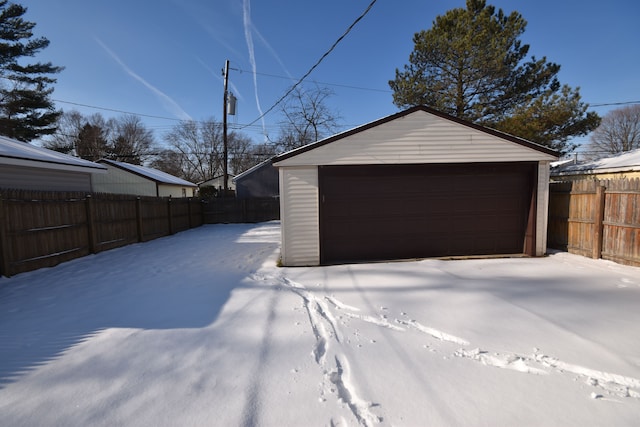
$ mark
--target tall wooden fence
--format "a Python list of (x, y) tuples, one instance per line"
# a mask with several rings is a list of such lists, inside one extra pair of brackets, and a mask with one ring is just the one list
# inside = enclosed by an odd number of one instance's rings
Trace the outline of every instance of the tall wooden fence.
[(551, 183), (550, 188), (548, 239), (547, 246), (594, 258), (601, 258), (629, 265), (640, 266), (640, 178), (629, 180), (625, 179), (613, 180), (589, 180)]
[(45, 192), (14, 190), (0, 190), (0, 274), (8, 276), (45, 267), (50, 267), (69, 260), (138, 242), (143, 242), (199, 226), (203, 224), (202, 204), (199, 200), (183, 198), (158, 198), (100, 194)]
[(279, 199), (275, 198), (259, 198), (247, 199), (225, 198), (212, 198), (204, 201), (203, 208), (204, 223), (253, 223), (280, 219)]

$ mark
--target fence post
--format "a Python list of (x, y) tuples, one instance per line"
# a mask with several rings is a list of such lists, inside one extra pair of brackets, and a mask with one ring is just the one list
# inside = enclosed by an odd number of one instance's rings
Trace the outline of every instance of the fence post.
[(7, 277), (11, 277), (10, 270), (11, 255), (7, 232), (8, 216), (8, 210), (1, 194), (0, 195), (0, 264), (1, 274)]
[(188, 198), (187, 201), (187, 207), (188, 223), (188, 227), (189, 229), (193, 228), (192, 221), (192, 213), (191, 202), (191, 198)]
[(85, 199), (87, 223), (88, 243), (90, 253), (94, 254), (97, 253), (96, 230), (95, 226), (94, 213), (94, 208), (92, 196), (89, 194), (87, 194)]
[(168, 225), (168, 230), (170, 235), (174, 234), (173, 230), (172, 217), (172, 200), (171, 196), (169, 196), (167, 204)]
[(601, 258), (603, 241), (604, 224), (605, 202), (606, 193), (605, 192), (606, 188), (602, 185), (598, 185), (596, 189), (595, 204), (594, 232), (593, 241), (593, 247), (592, 258), (597, 259)]
[(143, 242), (144, 236), (143, 222), (142, 215), (142, 205), (141, 207), (142, 202), (141, 197), (137, 197), (136, 200), (136, 220), (137, 228), (138, 242)]

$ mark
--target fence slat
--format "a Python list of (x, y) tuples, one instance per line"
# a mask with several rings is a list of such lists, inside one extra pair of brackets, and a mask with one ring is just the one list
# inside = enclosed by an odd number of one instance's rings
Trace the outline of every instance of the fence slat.
[(0, 193), (0, 258), (0, 274), (5, 275), (10, 275), (10, 263), (11, 255), (9, 251), (10, 246), (8, 240), (6, 226), (8, 223), (6, 203), (3, 201), (3, 197)]
[(594, 201), (595, 201), (594, 208), (594, 225), (593, 230), (594, 234), (592, 258), (597, 259), (601, 258), (603, 239), (604, 225), (603, 225), (605, 209), (605, 186), (599, 185), (596, 190)]
[(90, 253), (94, 254), (97, 252), (96, 235), (96, 231), (94, 219), (95, 218), (93, 200), (91, 195), (86, 195), (86, 212), (87, 222), (88, 240), (88, 244)]

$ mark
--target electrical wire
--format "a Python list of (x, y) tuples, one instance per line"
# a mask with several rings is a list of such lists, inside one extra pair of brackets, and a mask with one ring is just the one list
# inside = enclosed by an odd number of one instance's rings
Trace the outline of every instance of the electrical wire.
[(246, 126), (252, 125), (262, 119), (278, 105), (302, 83), (306, 77), (308, 77), (320, 64), (351, 31), (359, 21), (363, 19), (373, 7), (377, 0), (373, 0), (364, 11), (347, 29), (306, 73), (279, 99), (268, 109), (258, 117), (247, 125)]
[(623, 105), (640, 104), (640, 101), (625, 101), (627, 102), (623, 102), (603, 103), (599, 103), (589, 104), (590, 107), (595, 107), (614, 106)]
[(185, 120), (175, 118), (137, 113), (117, 109), (102, 107), (94, 106), (75, 102), (67, 101), (56, 99), (51, 100), (55, 102), (67, 104), (89, 108), (125, 114), (129, 114), (142, 117), (153, 118), (165, 120), (177, 121), (179, 122)]
[[(369, 91), (374, 92), (389, 93), (393, 93), (392, 91), (387, 89), (369, 88), (342, 84), (322, 82), (318, 81), (313, 82), (326, 86), (332, 86), (345, 88), (350, 89)], [(297, 79), (290, 77), (284, 76), (265, 73), (256, 72), (247, 70), (239, 69), (233, 69), (242, 73), (245, 72), (251, 74), (269, 77), (282, 79), (295, 81)]]

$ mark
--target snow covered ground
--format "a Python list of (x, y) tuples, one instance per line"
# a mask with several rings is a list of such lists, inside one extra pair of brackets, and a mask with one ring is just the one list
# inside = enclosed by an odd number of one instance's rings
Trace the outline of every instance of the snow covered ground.
[(209, 225), (146, 243), (129, 246), (0, 281), (0, 426), (10, 426), (484, 426), (631, 426), (640, 424), (640, 269), (561, 253), (538, 259), (431, 260), (305, 268), (278, 268), (279, 223), (252, 225)]

